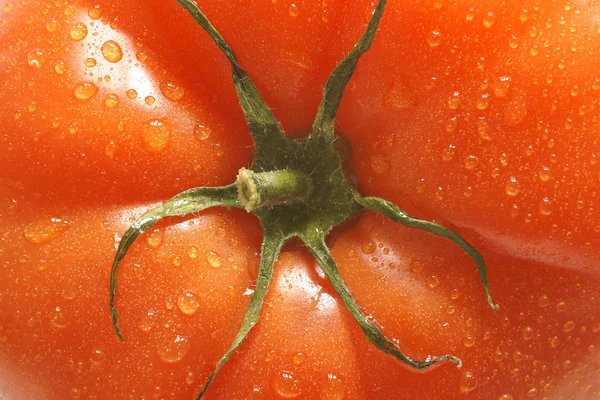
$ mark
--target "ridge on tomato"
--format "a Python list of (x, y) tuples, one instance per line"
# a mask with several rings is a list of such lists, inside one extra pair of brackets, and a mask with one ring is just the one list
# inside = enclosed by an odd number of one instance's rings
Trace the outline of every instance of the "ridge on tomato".
[[(343, 278), (371, 322), (417, 360), (448, 352), (464, 360), (461, 372), (446, 364), (419, 375), (373, 350), (319, 269), (298, 243), (291, 242), (281, 253), (259, 323), (212, 384), (205, 398), (323, 398), (327, 399), (466, 398), (594, 398), (598, 392), (598, 311), (597, 234), (596, 93), (596, 4), (566, 2), (430, 1), (390, 2), (373, 48), (363, 56), (341, 103), (336, 127), (361, 193), (401, 203), (411, 213), (455, 229), (484, 254), (500, 311), (492, 314), (481, 300), (481, 288), (466, 256), (447, 242), (397, 226), (368, 212), (332, 231), (328, 243)], [(148, 209), (190, 187), (226, 185), (250, 159), (253, 145), (238, 105), (225, 58), (173, 2), (119, 1), (104, 2), (18, 2), (0, 9), (1, 141), (5, 151), (1, 159), (0, 260), (0, 350), (5, 394), (14, 398), (194, 398), (234, 338), (258, 277), (259, 226), (241, 210), (211, 211), (158, 223), (131, 246), (120, 276), (118, 304), (127, 341), (119, 342), (99, 316), (109, 316), (106, 265), (110, 263), (122, 232)], [(286, 131), (297, 137), (309, 131), (328, 75), (359, 38), (373, 13), (372, 4), (336, 2), (279, 2), (211, 2), (199, 4), (230, 44)]]

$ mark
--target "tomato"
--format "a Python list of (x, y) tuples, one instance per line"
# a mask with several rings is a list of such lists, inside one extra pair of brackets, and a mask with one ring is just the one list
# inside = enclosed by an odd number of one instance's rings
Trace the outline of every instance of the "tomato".
[[(364, 335), (306, 248), (294, 239), (281, 251), (259, 323), (217, 376), (204, 398), (211, 399), (540, 399), (597, 398), (600, 394), (600, 274), (598, 270), (600, 237), (597, 102), (600, 86), (600, 4), (585, 1), (467, 0), (389, 0), (372, 48), (361, 58), (336, 116), (336, 130), (353, 151), (349, 164), (362, 194), (387, 198), (410, 213), (455, 229), (480, 251), (487, 263), (489, 288), (500, 311), (489, 309), (472, 260), (448, 240), (398, 225), (368, 210), (334, 229), (326, 239), (344, 279), (364, 313), (411, 358), (451, 354), (462, 358), (463, 368), (444, 362), (419, 373), (377, 350)], [(252, 160), (253, 144), (232, 83), (230, 65), (210, 38), (176, 2), (163, 0), (29, 1), (5, 2), (0, 14), (0, 203), (0, 392), (3, 398), (172, 399), (195, 398), (237, 333), (257, 278), (262, 232), (258, 219), (242, 210), (215, 208), (188, 216), (163, 219), (136, 241), (121, 265), (118, 302), (125, 341), (118, 340), (111, 327), (108, 286), (110, 269), (121, 235), (141, 214), (187, 188), (226, 185)], [(200, 8), (223, 35), (288, 134), (300, 138), (310, 130), (329, 74), (354, 46), (374, 11), (370, 1), (236, 1), (198, 1)]]

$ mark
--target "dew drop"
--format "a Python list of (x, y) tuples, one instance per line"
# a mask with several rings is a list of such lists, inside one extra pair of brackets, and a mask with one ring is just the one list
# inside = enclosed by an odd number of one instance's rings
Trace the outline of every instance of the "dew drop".
[(159, 153), (165, 150), (169, 146), (171, 139), (171, 130), (170, 123), (164, 120), (158, 119), (154, 119), (144, 123), (143, 126), (141, 135), (143, 147), (150, 153)]
[(214, 268), (218, 268), (222, 266), (222, 257), (218, 253), (211, 251), (207, 253), (206, 253), (205, 257), (210, 266)]
[(497, 398), (499, 399), (497, 400), (514, 400), (513, 396), (510, 394), (503, 394)]
[(482, 20), (484, 27), (489, 28), (493, 26), (496, 20), (496, 16), (495, 15), (493, 12), (487, 12), (484, 16)]
[(455, 110), (455, 109), (459, 108), (460, 104), (460, 94), (458, 91), (454, 91), (452, 95), (448, 98), (448, 105), (449, 109)]
[(415, 95), (409, 86), (403, 79), (398, 78), (394, 80), (392, 87), (385, 93), (383, 100), (383, 105), (388, 109), (394, 111), (410, 108), (416, 105)]
[(63, 313), (61, 307), (57, 306), (53, 311), (50, 316), (50, 320), (52, 324), (55, 328), (62, 329), (66, 327), (68, 323), (66, 318)]
[(119, 44), (113, 40), (109, 40), (104, 43), (101, 47), (101, 52), (105, 59), (110, 62), (115, 63), (121, 60), (123, 56), (122, 50)]
[(103, 14), (103, 10), (101, 6), (99, 5), (95, 5), (91, 7), (90, 7), (88, 11), (88, 15), (91, 19), (96, 20), (100, 19), (101, 18)]
[(89, 68), (96, 66), (96, 60), (93, 58), (86, 58), (88, 59), (84, 60), (84, 65)]
[(179, 309), (183, 314), (188, 315), (192, 315), (196, 313), (200, 306), (200, 304), (194, 292), (190, 291), (186, 291), (177, 297), (177, 305)]
[(194, 135), (195, 139), (199, 141), (203, 141), (209, 138), (211, 134), (211, 129), (202, 124), (198, 123), (194, 125)]
[(50, 33), (54, 33), (57, 30), (59, 26), (59, 24), (56, 19), (51, 19), (47, 21), (45, 26), (47, 31)]
[(75, 399), (79, 399), (81, 397), (82, 393), (80, 389), (76, 388), (71, 388), (70, 392), (69, 393), (71, 398)]
[(591, 327), (593, 333), (597, 333), (600, 332), (600, 321), (597, 321), (593, 323)]
[(523, 340), (527, 341), (533, 338), (534, 334), (534, 332), (532, 328), (528, 326), (522, 329), (522, 336)]
[(564, 301), (560, 301), (556, 306), (556, 310), (559, 312), (563, 312), (566, 311), (567, 307), (566, 303)]
[(464, 338), (463, 343), (463, 345), (468, 348), (473, 347), (475, 344), (475, 340), (473, 336), (469, 335), (468, 335)]
[(551, 348), (557, 348), (560, 343), (559, 338), (556, 336), (554, 336), (554, 337), (550, 339), (549, 344)]
[(538, 305), (543, 308), (547, 307), (549, 304), (549, 298), (547, 295), (543, 295), (539, 297), (538, 301)]
[(373, 241), (369, 240), (368, 241), (364, 241), (361, 245), (361, 252), (364, 254), (370, 254), (374, 253), (377, 247), (375, 243)]
[(78, 22), (71, 26), (70, 33), (70, 38), (76, 41), (80, 41), (84, 39), (87, 35), (88, 33), (88, 29), (86, 25), (80, 22)]
[(511, 78), (508, 76), (500, 76), (497, 80), (493, 82), (490, 86), (494, 96), (498, 98), (505, 98), (507, 97), (511, 87)]
[(456, 130), (457, 126), (457, 121), (456, 117), (454, 117), (449, 119), (444, 122), (444, 130), (448, 133), (452, 133)]
[(302, 352), (298, 352), (292, 356), (292, 363), (296, 366), (302, 365), (305, 361), (306, 357), (304, 353)]
[(63, 62), (61, 61), (57, 63), (54, 68), (56, 73), (59, 75), (61, 75), (65, 73), (67, 69), (67, 68), (66, 64)]
[(137, 60), (141, 62), (145, 62), (148, 58), (148, 57), (147, 53), (143, 52), (139, 52), (135, 54), (137, 55), (136, 56)]
[(571, 320), (566, 322), (565, 322), (563, 326), (563, 331), (567, 333), (567, 332), (571, 332), (574, 328), (575, 326), (575, 322)]
[(75, 98), (82, 100), (87, 100), (95, 96), (98, 91), (98, 87), (94, 83), (90, 82), (83, 82), (76, 85), (73, 91)]
[(551, 171), (549, 167), (547, 166), (541, 166), (538, 171), (538, 173), (539, 179), (543, 182), (545, 182), (551, 179), (552, 177)]
[(115, 94), (109, 94), (105, 97), (104, 102), (104, 106), (107, 108), (113, 108), (119, 105), (119, 97)]
[(93, 348), (91, 355), (90, 354), (90, 359), (93, 363), (98, 364), (105, 360), (106, 356), (106, 355), (103, 350), (99, 348), (95, 348), (94, 350)]
[(155, 98), (152, 96), (146, 96), (144, 100), (147, 105), (153, 105), (155, 101)]
[(487, 93), (483, 93), (476, 101), (476, 108), (481, 111), (485, 110), (488, 108), (489, 104), (490, 101), (489, 96)]
[(301, 395), (301, 391), (300, 384), (295, 377), (293, 372), (284, 370), (277, 373), (273, 375), (271, 384), (274, 392), (280, 397), (286, 399), (291, 399), (296, 398)]
[(45, 218), (36, 221), (30, 224), (25, 228), (24, 233), (25, 238), (31, 243), (38, 244), (47, 243), (56, 239), (66, 232), (69, 226), (68, 222), (62, 220), (57, 218)]
[(31, 50), (28, 54), (28, 63), (30, 67), (35, 68), (39, 68), (43, 65), (44, 65), (46, 61), (45, 56), (42, 50), (38, 49), (33, 49), (35, 50)]
[(474, 155), (468, 155), (465, 159), (464, 165), (465, 169), (469, 170), (473, 170), (478, 164), (479, 163), (479, 159)]
[(151, 310), (149, 310), (140, 320), (138, 326), (141, 331), (145, 333), (150, 331), (155, 325), (155, 312)]
[(435, 275), (432, 275), (426, 279), (426, 283), (429, 288), (435, 288), (439, 286), (440, 282), (439, 278)]
[(441, 36), (442, 36), (440, 32), (436, 30), (429, 32), (426, 37), (427, 43), (428, 43), (430, 47), (438, 47), (441, 42)]
[(418, 259), (413, 259), (410, 264), (410, 267), (412, 271), (416, 273), (420, 272), (424, 269), (425, 265), (424, 262)]
[(325, 382), (321, 385), (320, 400), (342, 400), (345, 394), (346, 388), (345, 382), (333, 373), (329, 373)]
[(171, 364), (180, 362), (187, 354), (191, 347), (187, 337), (185, 337), (178, 335), (174, 335), (176, 336), (171, 336), (165, 341), (157, 346), (157, 354), (159, 358), (162, 362)]
[(389, 162), (387, 160), (384, 156), (380, 155), (373, 155), (370, 161), (370, 165), (373, 171), (378, 174), (382, 174), (388, 171), (390, 166)]
[(487, 141), (492, 141), (493, 137), (490, 132), (489, 126), (486, 120), (482, 118), (477, 121), (477, 131), (478, 135), (482, 140)]
[(130, 89), (126, 91), (126, 94), (128, 98), (133, 99), (137, 98), (138, 94), (136, 90), (132, 89)]
[(288, 10), (289, 15), (293, 17), (297, 17), (299, 14), (299, 8), (295, 3), (291, 3)]
[(477, 385), (477, 380), (475, 376), (474, 376), (472, 372), (466, 371), (461, 376), (459, 380), (459, 383), (460, 391), (464, 393), (469, 392), (475, 389)]
[(518, 181), (515, 177), (511, 177), (506, 181), (505, 186), (505, 193), (510, 196), (512, 197), (517, 196), (520, 192), (521, 190), (520, 185)]
[(539, 213), (544, 216), (550, 215), (553, 211), (553, 204), (551, 200), (546, 197), (540, 201), (540, 202), (538, 206)]
[(164, 238), (163, 230), (159, 229), (155, 229), (146, 235), (146, 243), (152, 248), (157, 248), (161, 246), (163, 242)]
[(160, 90), (164, 97), (173, 102), (177, 102), (181, 100), (185, 93), (184, 88), (172, 82), (167, 82), (160, 83)]

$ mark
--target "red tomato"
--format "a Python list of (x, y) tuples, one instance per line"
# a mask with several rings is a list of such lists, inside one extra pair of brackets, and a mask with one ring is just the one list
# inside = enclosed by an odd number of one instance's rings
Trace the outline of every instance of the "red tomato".
[[(295, 241), (283, 248), (259, 323), (215, 379), (205, 399), (238, 399), (591, 399), (600, 396), (600, 254), (600, 221), (597, 198), (600, 191), (598, 101), (600, 86), (600, 6), (596, 1), (463, 0), (390, 0), (372, 49), (360, 60), (337, 117), (337, 129), (354, 150), (351, 164), (363, 194), (385, 197), (411, 213), (456, 229), (480, 250), (488, 265), (490, 289), (501, 311), (490, 311), (472, 261), (448, 240), (405, 228), (369, 212), (335, 229), (328, 241), (344, 279), (364, 311), (413, 358), (449, 354), (461, 357), (464, 368), (448, 363), (417, 373), (372, 347), (306, 250)], [(141, 213), (187, 188), (228, 184), (251, 159), (253, 144), (236, 97), (229, 64), (204, 31), (173, 0), (36, 1), (6, 1), (0, 13), (0, 325), (0, 397), (10, 399), (194, 399), (235, 335), (250, 299), (248, 288), (256, 278), (261, 232), (257, 219), (239, 210), (212, 209), (190, 217), (165, 219), (137, 240), (121, 266), (118, 304), (126, 342), (119, 341), (111, 328), (108, 283), (111, 263), (121, 234)], [(255, 0), (251, 1), (199, 1), (199, 5), (230, 45), (289, 135), (301, 136), (309, 132), (328, 75), (358, 40), (373, 12), (372, 2)]]

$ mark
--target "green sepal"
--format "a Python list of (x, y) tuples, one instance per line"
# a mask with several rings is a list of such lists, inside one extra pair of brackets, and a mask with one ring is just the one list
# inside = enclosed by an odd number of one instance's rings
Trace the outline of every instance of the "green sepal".
[(410, 228), (416, 228), (447, 238), (459, 246), (472, 258), (476, 265), (484, 290), (488, 304), (495, 311), (499, 310), (499, 306), (493, 303), (489, 290), (485, 263), (480, 253), (462, 237), (457, 233), (447, 228), (432, 222), (415, 218), (406, 213), (393, 203), (378, 197), (357, 197), (356, 201), (361, 205), (367, 209), (381, 214), (394, 221)]
[(368, 319), (361, 310), (343, 280), (336, 264), (323, 238), (318, 236), (310, 237), (304, 236), (302, 239), (319, 264), (338, 295), (339, 295), (347, 309), (362, 329), (368, 340), (380, 350), (387, 354), (391, 355), (406, 364), (417, 369), (424, 369), (442, 361), (449, 361), (457, 363), (458, 369), (463, 365), (460, 359), (451, 355), (446, 355), (425, 360), (417, 360), (407, 356), (399, 349), (398, 345), (386, 337), (377, 326)]
[(376, 7), (365, 31), (350, 53), (340, 62), (330, 75), (325, 86), (324, 91), (315, 120), (313, 125), (310, 139), (320, 142), (324, 142), (322, 146), (329, 145), (333, 142), (335, 131), (335, 119), (343, 94), (360, 58), (371, 46), (385, 7), (386, 0), (380, 0)]
[(263, 238), (260, 263), (256, 285), (245, 315), (240, 328), (231, 346), (218, 362), (196, 400), (200, 400), (209, 387), (218, 372), (224, 364), (228, 361), (232, 354), (242, 343), (247, 337), (250, 331), (258, 321), (264, 300), (269, 288), (273, 273), (274, 265), (279, 255), (281, 249), (287, 238), (281, 236), (279, 232), (270, 230), (269, 227), (263, 226)]
[(177, 195), (158, 206), (144, 213), (126, 230), (119, 244), (112, 266), (110, 278), (110, 305), (112, 317), (112, 321), (115, 332), (120, 339), (124, 341), (124, 337), (118, 325), (118, 312), (114, 303), (117, 287), (117, 271), (120, 263), (137, 237), (150, 228), (157, 222), (165, 217), (186, 215), (204, 210), (204, 209), (216, 206), (235, 207), (240, 207), (236, 186), (232, 184), (224, 187), (206, 187), (194, 188), (183, 192)]
[(264, 101), (250, 77), (240, 65), (231, 48), (194, 2), (190, 0), (176, 0), (196, 21), (213, 40), (231, 64), (233, 81), (239, 100), (240, 105), (243, 111), (255, 144), (255, 156), (253, 169), (262, 171), (277, 166), (269, 164), (269, 156), (290, 145), (291, 140), (283, 131), (268, 105)]

